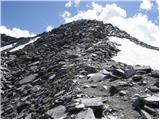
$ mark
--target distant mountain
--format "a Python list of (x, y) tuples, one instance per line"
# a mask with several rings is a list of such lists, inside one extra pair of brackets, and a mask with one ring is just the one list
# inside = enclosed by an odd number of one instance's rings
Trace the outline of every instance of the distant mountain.
[[(24, 118), (28, 119), (33, 118), (71, 118), (83, 118), (87, 119), (92, 118), (138, 118), (158, 118), (159, 102), (158, 96), (159, 90), (159, 75), (158, 70), (154, 70), (152, 69), (156, 63), (156, 57), (159, 50), (158, 48), (147, 44), (131, 36), (126, 32), (119, 29), (111, 24), (105, 24), (102, 22), (94, 20), (78, 20), (61, 26), (52, 30), (53, 31), (43, 33), (31, 38), (20, 38), (18, 39), (4, 35), (1, 35), (1, 87), (1, 94), (2, 98), (1, 103), (2, 107), (1, 116), (3, 118)], [(137, 61), (139, 60), (140, 65), (134, 65), (130, 64), (131, 58), (137, 55)], [(144, 56), (145, 65), (149, 65), (152, 67), (146, 66), (141, 66), (143, 62), (142, 56)], [(153, 64), (145, 61), (152, 57)], [(132, 54), (130, 58), (128, 58), (128, 54)], [(151, 56), (146, 57), (148, 52)], [(126, 59), (127, 64), (122, 62)], [(139, 55), (138, 51), (144, 53)], [(134, 60), (133, 63), (137, 63)]]

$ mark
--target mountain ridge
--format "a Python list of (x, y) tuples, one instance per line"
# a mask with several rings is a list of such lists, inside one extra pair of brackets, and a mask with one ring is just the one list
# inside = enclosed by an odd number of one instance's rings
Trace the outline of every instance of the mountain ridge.
[[(159, 51), (159, 48), (148, 44), (138, 40), (137, 38), (130, 36), (130, 34), (129, 34), (125, 31), (121, 30), (117, 27), (112, 25), (113, 24), (107, 23), (105, 25), (102, 21), (98, 21), (100, 25), (101, 24), (104, 24), (105, 27), (104, 29), (107, 29), (104, 32), (105, 35), (109, 36), (113, 36), (122, 38), (126, 38), (135, 43), (136, 44), (140, 45), (140, 46), (155, 50)], [(57, 28), (52, 29), (50, 32), (44, 32), (35, 36), (36, 37), (39, 36), (44, 35), (48, 33), (54, 32), (56, 29), (60, 29), (66, 26), (68, 26), (69, 28), (70, 24), (73, 25), (78, 22), (73, 21), (73, 22), (62, 25)], [(1, 42), (2, 48), (5, 45), (9, 45), (9, 43), (6, 44), (2, 42), (7, 42), (6, 41), (6, 38), (5, 37), (7, 37), (7, 35), (3, 34), (1, 36), (1, 40), (2, 44)], [(96, 24), (97, 21), (95, 20), (85, 20), (81, 19), (83, 20), (77, 20), (83, 22), (85, 21), (88, 22), (93, 22), (93, 24)], [(29, 37), (25, 38), (21, 37), (22, 38), (16, 38), (18, 39), (17, 41), (25, 39), (30, 39), (35, 37), (33, 37)], [(11, 37), (11, 39), (17, 39), (12, 37)], [(10, 43), (10, 44), (15, 42), (13, 41), (11, 42)], [(5, 41), (3, 41), (4, 37), (5, 39)], [(79, 24), (81, 24), (80, 22)], [(10, 37), (9, 35), (8, 37)]]

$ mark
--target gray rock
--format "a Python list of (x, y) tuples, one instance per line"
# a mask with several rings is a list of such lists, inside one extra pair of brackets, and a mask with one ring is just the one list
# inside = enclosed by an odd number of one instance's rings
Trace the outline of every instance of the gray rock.
[(157, 70), (153, 71), (151, 74), (150, 72), (150, 76), (155, 78), (159, 78), (159, 72), (160, 71)]
[(125, 76), (125, 71), (121, 69), (114, 69), (113, 72), (114, 75), (123, 76)]
[(30, 82), (34, 80), (38, 74), (32, 74), (28, 76), (19, 81), (19, 84), (24, 84)]
[(101, 73), (94, 73), (92, 74), (87, 75), (89, 78), (89, 80), (93, 80), (94, 82), (98, 82), (104, 80), (104, 78), (107, 76)]
[(152, 86), (148, 88), (151, 92), (159, 92), (159, 88), (155, 86)]
[(126, 95), (126, 91), (122, 90), (118, 93), (122, 96)]
[(97, 88), (99, 86), (96, 84), (90, 84), (90, 87), (93, 88)]
[(148, 66), (134, 66), (134, 69), (137, 71), (143, 71), (147, 73), (150, 73), (151, 72), (151, 68)]
[(147, 82), (143, 80), (141, 83), (143, 84), (141, 85), (147, 85)]
[(148, 112), (148, 113), (152, 115), (156, 115), (157, 113), (155, 109), (151, 108), (146, 105), (144, 105), (144, 110)]
[(128, 78), (134, 75), (136, 72), (132, 66), (127, 66), (125, 69), (125, 77)]
[(152, 96), (144, 98), (144, 102), (149, 105), (154, 105), (159, 106), (159, 98), (156, 96)]
[(33, 92), (38, 92), (41, 88), (41, 86), (40, 85), (36, 85), (32, 87), (31, 90)]
[(31, 113), (29, 114), (24, 118), (27, 119), (32, 119)]
[(47, 114), (55, 119), (61, 118), (61, 119), (66, 117), (67, 115), (66, 111), (65, 113), (66, 109), (65, 106), (59, 105), (61, 106), (58, 106), (47, 111)]
[(99, 97), (95, 98), (80, 98), (75, 101), (79, 101), (80, 103), (85, 105), (85, 107), (99, 108), (102, 108), (103, 106), (102, 99)]
[(159, 81), (156, 81), (154, 84), (154, 86), (159, 87)]
[(110, 92), (110, 96), (112, 96), (122, 90), (126, 89), (129, 85), (127, 82), (121, 81), (115, 81), (113, 82), (112, 82), (109, 92)]
[(109, 77), (109, 75), (110, 77), (112, 73), (104, 69), (99, 72)]
[(148, 114), (145, 110), (141, 109), (141, 113), (145, 119), (152, 119), (150, 115), (149, 116), (149, 112)]
[(26, 103), (19, 103), (19, 104), (16, 109), (17, 109), (18, 114), (19, 113), (24, 109), (27, 109), (25, 108), (29, 105)]
[(133, 81), (137, 82), (141, 80), (142, 78), (142, 76), (140, 75), (134, 75), (132, 78)]
[(54, 95), (54, 97), (56, 97), (61, 95), (66, 91), (64, 90), (61, 91)]
[(92, 109), (90, 108), (87, 109), (87, 110), (79, 112), (76, 117), (76, 119), (95, 119), (95, 116)]
[(51, 79), (55, 78), (56, 75), (54, 74), (50, 76), (49, 79), (49, 80), (53, 80)]

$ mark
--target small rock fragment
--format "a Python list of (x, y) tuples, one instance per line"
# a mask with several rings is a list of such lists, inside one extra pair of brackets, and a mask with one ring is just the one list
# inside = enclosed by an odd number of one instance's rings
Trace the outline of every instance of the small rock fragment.
[(157, 70), (153, 71), (151, 74), (150, 72), (150, 76), (155, 78), (159, 78), (159, 72), (160, 71)]
[(84, 108), (86, 106), (83, 104), (79, 104), (74, 107), (79, 109), (80, 108)]
[(111, 96), (112, 96), (122, 90), (126, 89), (129, 85), (127, 82), (121, 81), (114, 81), (116, 82), (112, 82), (110, 89), (110, 91), (109, 91)]
[(159, 88), (155, 86), (152, 86), (148, 88), (151, 92), (158, 92), (159, 90)]
[(102, 87), (107, 90), (108, 90), (108, 87), (105, 85)]
[(61, 95), (66, 91), (64, 90), (61, 91), (54, 95), (54, 97), (56, 97)]
[(54, 79), (56, 75), (54, 74), (50, 76), (49, 79), (50, 80)]
[(144, 117), (146, 119), (153, 119), (151, 117), (145, 110), (141, 109), (141, 113)]
[(122, 90), (118, 93), (122, 96), (126, 95), (126, 91)]
[(113, 72), (114, 75), (123, 76), (125, 76), (125, 71), (124, 71), (121, 69), (114, 69)]
[(143, 80), (142, 83), (142, 85), (147, 85), (147, 82)]
[(125, 69), (125, 77), (128, 78), (134, 75), (136, 72), (132, 66), (127, 66)]
[(142, 76), (140, 75), (134, 75), (132, 78), (133, 81), (137, 82), (141, 80), (142, 78)]

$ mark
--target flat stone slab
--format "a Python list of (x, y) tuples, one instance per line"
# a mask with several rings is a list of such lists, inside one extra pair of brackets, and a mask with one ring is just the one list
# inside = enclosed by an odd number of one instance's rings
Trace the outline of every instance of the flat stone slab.
[(79, 112), (76, 117), (76, 119), (95, 119), (95, 116), (92, 109), (90, 108), (87, 109), (87, 110)]
[(128, 78), (134, 75), (135, 75), (136, 72), (132, 66), (127, 66), (125, 69), (125, 77)]
[(24, 84), (30, 82), (34, 80), (38, 74), (32, 74), (28, 76), (19, 81), (20, 84)]
[(99, 97), (97, 98), (80, 98), (75, 100), (79, 102), (82, 104), (84, 104), (85, 107), (90, 107), (95, 108), (99, 107), (98, 108), (100, 107), (100, 109), (103, 105), (102, 100), (103, 99)]
[(93, 73), (86, 76), (89, 77), (89, 80), (94, 80), (92, 81), (96, 82), (104, 80), (104, 78), (107, 76), (101, 73)]
[(58, 106), (47, 111), (47, 114), (55, 119), (61, 118), (65, 118), (67, 115), (66, 111), (65, 113), (66, 109), (65, 106), (61, 105), (59, 106)]
[(135, 70), (144, 71), (148, 73), (152, 72), (151, 71), (151, 68), (148, 66), (134, 66), (134, 68)]
[(159, 103), (159, 98), (156, 96), (152, 96), (144, 98), (145, 103), (148, 104), (153, 105), (157, 105), (158, 107)]

